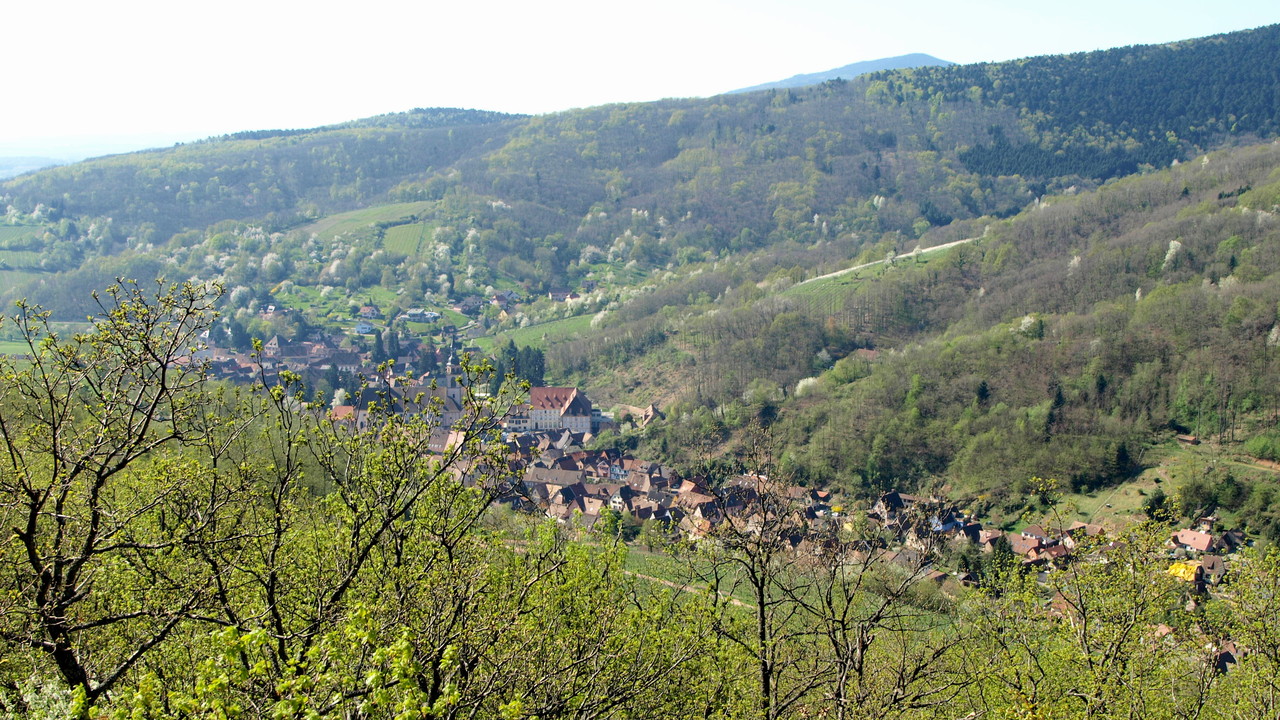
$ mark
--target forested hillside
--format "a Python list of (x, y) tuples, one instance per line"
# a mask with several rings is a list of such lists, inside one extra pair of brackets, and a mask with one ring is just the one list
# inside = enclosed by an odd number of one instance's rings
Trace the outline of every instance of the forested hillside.
[[(873, 491), (943, 481), (954, 494), (986, 497), (987, 507), (1025, 501), (1021, 481), (1033, 476), (1057, 477), (1082, 491), (1130, 478), (1146, 448), (1177, 431), (1236, 441), (1271, 432), (1279, 403), (1274, 358), (1280, 285), (1280, 148), (1275, 143), (1213, 154), (1168, 170), (1110, 183), (1097, 191), (1059, 198), (975, 232), (973, 240), (936, 255), (913, 256), (840, 278), (794, 286), (805, 275), (802, 253), (779, 249), (748, 262), (696, 274), (605, 313), (595, 334), (548, 348), (549, 373), (619, 378), (618, 363), (635, 363), (637, 377), (649, 377), (633, 357), (666, 358), (686, 388), (668, 431), (650, 429), (631, 438), (672, 451), (689, 435), (723, 439), (755, 418), (771, 421), (784, 442), (783, 467), (812, 484)], [(1274, 519), (1260, 495), (1255, 527), (1272, 527)], [(819, 257), (831, 247), (818, 243), (810, 253)], [(677, 389), (656, 378), (656, 391)]]
[[(423, 221), (483, 233), (475, 247), (491, 267), (516, 254), (501, 275), (544, 290), (586, 257), (604, 256), (650, 268), (734, 253), (783, 241), (858, 236), (869, 243), (889, 236), (904, 244), (953, 220), (1014, 214), (1038, 196), (1193, 155), (1216, 145), (1275, 132), (1276, 26), (1181, 43), (993, 64), (897, 71), (800, 89), (579, 110), (527, 119), (468, 111), (421, 110), (308, 131), (251, 132), (171, 149), (106, 158), (16, 178), (0, 186), (12, 222), (34, 228), (7, 246), (16, 253), (0, 259), (31, 279), (74, 270), (88, 258), (162, 245), (180, 231), (200, 232), (222, 220), (246, 221), (278, 233), (330, 213), (389, 202), (436, 201), (418, 215)], [(399, 275), (414, 273), (415, 259), (406, 257)]]
[[(1277, 26), (1172, 44), (972, 66), (897, 71), (799, 89), (593, 108), (530, 118), (456, 110), (420, 110), (307, 131), (249, 132), (172, 149), (106, 158), (25, 176), (2, 185), (9, 208), (0, 243), (7, 298), (33, 297), (62, 319), (82, 319), (90, 292), (117, 276), (218, 278), (227, 284), (228, 333), (278, 333), (289, 339), (337, 323), (344, 311), (377, 296), (394, 311), (510, 288), (532, 299), (514, 312), (476, 318), (491, 335), (573, 316), (592, 316), (589, 332), (529, 336), (546, 349), (551, 377), (585, 383), (603, 399), (675, 403), (677, 423), (637, 441), (677, 458), (682, 421), (722, 440), (754, 416), (781, 417), (789, 467), (807, 482), (862, 489), (945, 479), (967, 492), (984, 492), (1032, 474), (1054, 475), (1086, 488), (1123, 479), (1162, 428), (1240, 435), (1271, 401), (1268, 368), (1237, 348), (1269, 333), (1272, 159), (1267, 145), (1202, 159), (1216, 145), (1240, 145), (1275, 134)], [(805, 278), (920, 247), (980, 237), (944, 256), (912, 257), (834, 282), (794, 286)], [(256, 310), (273, 303), (300, 311), (289, 323), (260, 321)], [(531, 301), (556, 288), (584, 289), (578, 304)], [(1170, 331), (1167, 314), (1185, 306), (1202, 324)], [(934, 360), (942, 347), (967, 348), (945, 370)], [(991, 448), (993, 437), (1037, 440)]]

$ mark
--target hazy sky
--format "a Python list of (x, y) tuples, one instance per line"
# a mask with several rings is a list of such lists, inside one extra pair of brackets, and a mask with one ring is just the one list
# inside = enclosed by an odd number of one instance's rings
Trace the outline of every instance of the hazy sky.
[(367, 0), (352, 3), (227, 0), (211, 3), (146, 0), (17, 0), (5, 7), (5, 41), (0, 44), (0, 67), (7, 69), (4, 111), (0, 113), (0, 154), (74, 155), (87, 142), (111, 152), (250, 129), (310, 127), (387, 112), (434, 106), (540, 113), (613, 102), (707, 95), (865, 60), (916, 52), (964, 63), (1177, 40), (1280, 22), (1280, 5), (1273, 0), (1079, 0), (1047, 3), (1022, 0), (732, 0), (648, 0), (640, 4), (593, 0), (448, 0)]

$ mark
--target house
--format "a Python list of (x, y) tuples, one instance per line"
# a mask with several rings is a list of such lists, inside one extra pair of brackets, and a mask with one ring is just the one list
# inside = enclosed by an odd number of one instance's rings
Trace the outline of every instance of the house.
[(962, 521), (947, 533), (949, 542), (953, 545), (961, 547), (979, 543), (982, 530), (982, 525), (977, 522)]
[(372, 323), (367, 320), (361, 320), (356, 323), (354, 330), (355, 334), (370, 334), (374, 332), (376, 328)]
[(487, 304), (485, 300), (478, 296), (467, 296), (452, 306), (454, 310), (465, 315), (473, 315), (479, 312)]
[(598, 517), (600, 513), (605, 506), (605, 501), (597, 497), (590, 496), (586, 496), (580, 499), (583, 509), (583, 515), (590, 517)]
[(373, 305), (366, 305), (359, 308), (357, 315), (358, 317), (366, 319), (382, 319), (382, 314), (379, 308)]
[(339, 351), (331, 354), (328, 362), (341, 371), (353, 373), (359, 371), (363, 364), (363, 360), (359, 354), (351, 351)]
[(583, 473), (556, 469), (532, 468), (526, 469), (525, 478), (526, 483), (540, 483), (553, 488), (560, 488), (576, 486), (580, 486), (583, 479)]
[(631, 512), (633, 507), (633, 502), (637, 497), (635, 491), (628, 485), (622, 485), (607, 499), (609, 507), (616, 511), (623, 512)]
[(947, 574), (937, 570), (932, 570), (925, 574), (923, 579), (928, 582), (940, 586), (949, 578)]
[(1218, 548), (1218, 543), (1211, 534), (1192, 529), (1185, 529), (1175, 532), (1172, 536), (1170, 542), (1174, 547), (1197, 553), (1205, 553)]
[(566, 302), (572, 300), (580, 299), (579, 293), (564, 289), (554, 289), (548, 292), (548, 297), (555, 302)]
[(1014, 555), (1024, 558), (1024, 562), (1038, 560), (1038, 552), (1044, 545), (1042, 540), (1021, 534), (1006, 534), (1006, 538)]
[(1242, 531), (1237, 530), (1233, 530), (1222, 533), (1219, 538), (1219, 544), (1229, 552), (1233, 552), (1247, 545), (1247, 539)]
[(997, 543), (1003, 539), (1005, 535), (1002, 531), (991, 529), (984, 529), (979, 531), (977, 543), (982, 552), (987, 553), (993, 552)]
[(519, 294), (513, 290), (503, 290), (495, 293), (492, 297), (490, 303), (497, 307), (505, 310), (511, 305), (519, 300)]
[(1064, 531), (1060, 535), (1060, 542), (1073, 551), (1085, 544), (1096, 544), (1105, 534), (1105, 529), (1101, 526), (1075, 521)]
[(320, 361), (328, 359), (336, 349), (327, 342), (322, 340), (317, 342), (307, 341), (301, 344), (306, 353), (306, 357), (314, 361)]
[(1203, 574), (1204, 581), (1212, 585), (1217, 585), (1221, 583), (1226, 576), (1227, 568), (1223, 557), (1216, 555), (1204, 555), (1201, 559), (1201, 567)]
[(1238, 664), (1240, 656), (1240, 652), (1234, 642), (1229, 641), (1224, 643), (1214, 656), (1213, 661), (1213, 665), (1215, 672), (1222, 674), (1228, 672), (1232, 665)]
[(283, 356), (286, 342), (277, 335), (274, 335), (263, 344), (263, 355), (268, 358), (277, 358)]
[(414, 308), (407, 311), (405, 315), (406, 320), (413, 322), (418, 322), (425, 323), (437, 321), (441, 316), (440, 312), (433, 311), (429, 311), (422, 308)]
[(711, 515), (716, 505), (716, 498), (711, 495), (691, 491), (680, 493), (675, 500), (675, 505), (698, 517), (707, 517)]
[(332, 421), (354, 425), (356, 418), (356, 410), (353, 405), (335, 405), (331, 410), (329, 416)]
[(1036, 560), (1045, 561), (1056, 564), (1062, 564), (1060, 563), (1070, 556), (1070, 549), (1064, 545), (1060, 544), (1057, 544), (1042, 548), (1037, 553)]
[(1025, 527), (1021, 532), (1022, 537), (1037, 539), (1046, 544), (1051, 543), (1054, 539), (1050, 533), (1044, 528), (1036, 523)]
[(871, 509), (870, 513), (887, 524), (896, 521), (899, 513), (908, 510), (916, 505), (922, 498), (895, 491), (891, 491), (881, 495)]

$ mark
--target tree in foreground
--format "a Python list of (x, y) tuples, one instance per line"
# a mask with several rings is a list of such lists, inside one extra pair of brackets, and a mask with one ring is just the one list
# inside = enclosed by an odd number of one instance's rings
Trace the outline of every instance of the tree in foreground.
[(0, 638), (6, 646), (6, 672), (37, 672), (47, 667), (90, 702), (107, 695), (150, 653), (211, 611), (213, 578), (192, 559), (191, 548), (229, 542), (219, 523), (240, 490), (228, 482), (214, 482), (201, 458), (218, 455), (210, 439), (236, 432), (234, 425), (207, 412), (204, 371), (190, 360), (198, 335), (214, 316), (215, 293), (198, 286), (168, 287), (153, 295), (133, 285), (120, 284), (107, 291), (91, 330), (62, 340), (48, 324), (48, 315), (22, 303), (12, 321), (28, 344), (26, 360), (0, 359), (0, 438), (4, 464), (0, 472), (0, 512), (8, 536), (0, 546), (0, 563), (7, 587), (0, 597)]
[[(373, 402), (362, 428), (336, 421), (294, 392), (299, 379), (285, 371), (249, 390), (212, 384), (195, 356), (199, 335), (215, 319), (216, 287), (160, 285), (150, 292), (126, 282), (107, 291), (91, 331), (63, 340), (37, 309), (21, 305), (13, 320), (29, 343), (27, 360), (4, 360), (0, 426), (5, 465), (0, 474), (0, 515), (12, 534), (0, 546), (5, 585), (0, 600), (0, 707), (15, 715), (166, 717), (680, 717), (692, 696), (661, 682), (704, 656), (698, 609), (681, 596), (639, 585), (623, 573), (619, 553), (569, 541), (556, 525), (531, 521), (523, 538), (488, 530), (484, 519), (519, 487), (498, 432), (502, 418), (520, 398), (517, 386), (491, 397), (466, 396), (466, 416), (450, 429), (432, 422), (440, 413), (417, 397), (403, 405), (388, 394)], [(464, 387), (483, 387), (484, 368), (468, 367)], [(663, 621), (674, 614), (690, 620), (674, 628)]]
[(756, 429), (745, 460), (746, 473), (719, 485), (715, 510), (718, 522), (691, 560), (695, 573), (721, 597), (714, 625), (718, 638), (741, 654), (751, 682), (743, 681), (742, 694), (753, 700), (752, 716), (767, 720), (796, 717), (925, 716), (952, 704), (970, 680), (958, 667), (958, 649), (967, 633), (951, 616), (950, 604), (925, 580), (939, 548), (925, 516), (904, 518), (904, 531), (912, 546), (899, 552), (890, 549), (898, 540), (852, 518), (808, 516), (792, 485), (775, 468), (768, 431)]

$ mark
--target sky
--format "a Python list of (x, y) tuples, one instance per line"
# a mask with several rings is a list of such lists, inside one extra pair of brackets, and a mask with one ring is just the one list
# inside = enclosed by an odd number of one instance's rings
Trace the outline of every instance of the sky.
[(0, 119), (0, 156), (33, 155), (65, 159), (165, 145), (244, 130), (311, 127), (417, 107), (457, 107), (536, 114), (609, 103), (705, 96), (861, 61), (919, 52), (964, 64), (1171, 41), (1280, 23), (1280, 5), (1273, 0), (1237, 0), (1227, 3), (1180, 0), (1078, 0), (1046, 4), (1019, 0), (647, 0), (641, 4), (593, 0), (400, 0), (364, 0), (354, 3), (247, 0), (173, 2), (169, 0), (20, 0), (7, 6), (0, 62), (7, 83)]

